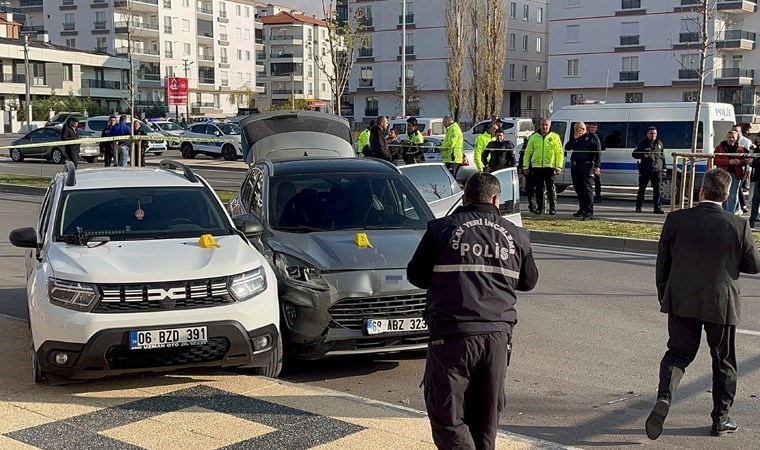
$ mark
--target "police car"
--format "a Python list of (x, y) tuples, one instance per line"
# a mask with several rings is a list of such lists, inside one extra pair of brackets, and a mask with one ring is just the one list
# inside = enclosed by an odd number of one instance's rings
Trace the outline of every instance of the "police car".
[(76, 171), (69, 161), (66, 172), (56, 175), (46, 191), (35, 226), (12, 230), (8, 239), (14, 246), (26, 248), (25, 259), (33, 375), (36, 383), (55, 378), (88, 379), (133, 372), (160, 371), (203, 366), (222, 367), (251, 367), (258, 375), (277, 376), (281, 368), (282, 352), (276, 276), (268, 263), (247, 238), (263, 230), (248, 224), (239, 231), (208, 183), (182, 164), (164, 160), (159, 168), (105, 168)]
[[(240, 129), (239, 124), (229, 123), (208, 123), (204, 122), (191, 124), (187, 129), (180, 134), (180, 138), (193, 138), (193, 140), (182, 141), (180, 149), (183, 158), (190, 159), (194, 159), (196, 155), (203, 154), (215, 157), (222, 157), (227, 161), (234, 161), (243, 155), (242, 151)], [(225, 139), (227, 142), (202, 141), (201, 138)]]

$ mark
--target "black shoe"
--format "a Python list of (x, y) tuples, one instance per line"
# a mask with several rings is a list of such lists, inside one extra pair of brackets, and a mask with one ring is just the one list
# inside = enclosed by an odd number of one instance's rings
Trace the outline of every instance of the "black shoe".
[(555, 215), (557, 214), (555, 209), (550, 209), (549, 211), (549, 215)]
[(726, 434), (735, 432), (738, 428), (737, 424), (729, 419), (725, 422), (714, 422), (711, 429), (711, 436), (725, 436)]
[(640, 213), (642, 213), (642, 207), (638, 206), (637, 206), (635, 210), (635, 212)]
[(594, 203), (600, 203), (602, 202), (602, 198), (599, 196), (594, 198)]
[(594, 218), (593, 214), (587, 213), (586, 213), (580, 218), (584, 221), (593, 220)]
[(540, 210), (535, 210), (534, 213), (536, 215), (541, 215), (542, 213), (542, 211)]
[(584, 214), (583, 212), (579, 211), (577, 212), (572, 214), (573, 217), (579, 218), (583, 216)]
[[(652, 440), (656, 440), (661, 435), (665, 419), (669, 411), (669, 400), (662, 398), (657, 400), (651, 412), (646, 421), (645, 426), (647, 437)], [(713, 428), (715, 428), (714, 424)]]
[(654, 209), (653, 213), (656, 214), (664, 214), (664, 211), (663, 210), (658, 208), (659, 209)]

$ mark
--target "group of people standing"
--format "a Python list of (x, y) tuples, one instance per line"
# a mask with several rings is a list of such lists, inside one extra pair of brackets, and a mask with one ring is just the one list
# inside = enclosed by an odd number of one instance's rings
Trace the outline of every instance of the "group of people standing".
[[(130, 159), (130, 140), (115, 140), (99, 142), (100, 151), (104, 158), (105, 167), (117, 166), (126, 167)], [(140, 121), (133, 121), (133, 128), (131, 132), (125, 115), (121, 115), (117, 123), (116, 116), (111, 115), (106, 126), (102, 131), (100, 137), (141, 136), (146, 136), (147, 132), (142, 126)], [(79, 119), (72, 117), (62, 126), (61, 141), (77, 141), (81, 139), (77, 131), (79, 124)], [(78, 167), (81, 144), (73, 143), (65, 146), (64, 158), (74, 163), (75, 167)], [(134, 167), (144, 167), (144, 152), (148, 145), (148, 141), (143, 140), (136, 144)]]

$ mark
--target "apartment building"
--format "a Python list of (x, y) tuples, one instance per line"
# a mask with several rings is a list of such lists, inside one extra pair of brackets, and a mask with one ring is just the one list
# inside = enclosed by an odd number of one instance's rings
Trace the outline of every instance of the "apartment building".
[[(449, 113), (449, 104), (446, 66), (449, 50), (446, 38), (445, 17), (442, 3), (429, 1), (406, 1), (406, 16), (402, 18), (402, 3), (398, 0), (350, 0), (350, 9), (360, 8), (364, 15), (368, 42), (365, 48), (360, 50), (349, 85), (349, 93), (345, 100), (348, 111), (354, 120), (365, 123), (380, 114), (395, 116), (401, 113), (400, 87), (402, 51), (406, 53), (406, 77), (408, 86), (419, 92), (423, 100), (407, 107), (406, 115), (439, 117)], [(547, 114), (551, 107), (551, 97), (547, 91), (548, 8), (549, 0), (517, 0), (505, 2), (508, 19), (506, 62), (504, 72), (504, 98), (501, 110), (502, 115), (537, 117)], [(406, 20), (406, 46), (402, 48), (402, 22)], [(467, 116), (463, 120), (473, 120)]]
[[(553, 92), (555, 108), (583, 101), (632, 102), (668, 102), (695, 101), (697, 85), (699, 26), (694, 0), (554, 0), (550, 6), (549, 87)], [(716, 42), (709, 52), (704, 100), (733, 103), (739, 122), (756, 122), (760, 121), (760, 90), (755, 69), (760, 63), (760, 49), (756, 48), (756, 34), (760, 29), (760, 17), (756, 0), (717, 0), (709, 22), (709, 40)]]
[(242, 97), (256, 94), (255, 55), (257, 49), (263, 49), (263, 43), (255, 41), (257, 31), (261, 33), (262, 25), (256, 21), (256, 2), (244, 0), (45, 0), (14, 0), (17, 4), (12, 5), (27, 16), (22, 31), (39, 33), (40, 39), (74, 48), (102, 51), (125, 57), (132, 53), (135, 83), (137, 87), (135, 109), (139, 114), (152, 105), (165, 105), (165, 79), (169, 76), (185, 76), (189, 79), (190, 105), (184, 110), (178, 110), (178, 114), (231, 116), (236, 113), (237, 104), (248, 101)]
[[(282, 7), (267, 5), (258, 8), (257, 13), (263, 25), (263, 50), (258, 50), (256, 62), (258, 86), (263, 89), (263, 107), (280, 106), (291, 103), (293, 99), (310, 101), (315, 110), (333, 112), (332, 87), (325, 73), (320, 68), (320, 64), (324, 61), (328, 73), (332, 72), (331, 60), (327, 55), (327, 29), (324, 21)], [(316, 56), (320, 57), (320, 63), (316, 60)]]
[[(76, 50), (68, 47), (44, 42), (32, 41), (29, 46), (31, 96), (48, 96), (53, 90), (63, 97), (69, 93), (81, 97), (89, 97), (111, 109), (118, 110), (123, 105), (122, 100), (124, 86), (122, 81), (128, 72), (129, 66), (125, 59), (93, 51)], [(0, 37), (0, 109), (7, 109), (12, 105), (21, 105), (25, 97), (26, 75), (23, 50), (24, 40)]]

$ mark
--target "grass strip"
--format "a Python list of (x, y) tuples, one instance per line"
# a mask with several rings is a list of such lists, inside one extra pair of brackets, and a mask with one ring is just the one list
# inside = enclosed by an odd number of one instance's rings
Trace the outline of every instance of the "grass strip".
[(50, 182), (50, 177), (45, 177), (2, 173), (1, 173), (0, 174), (0, 184), (16, 185), (20, 186), (35, 187), (47, 188)]

